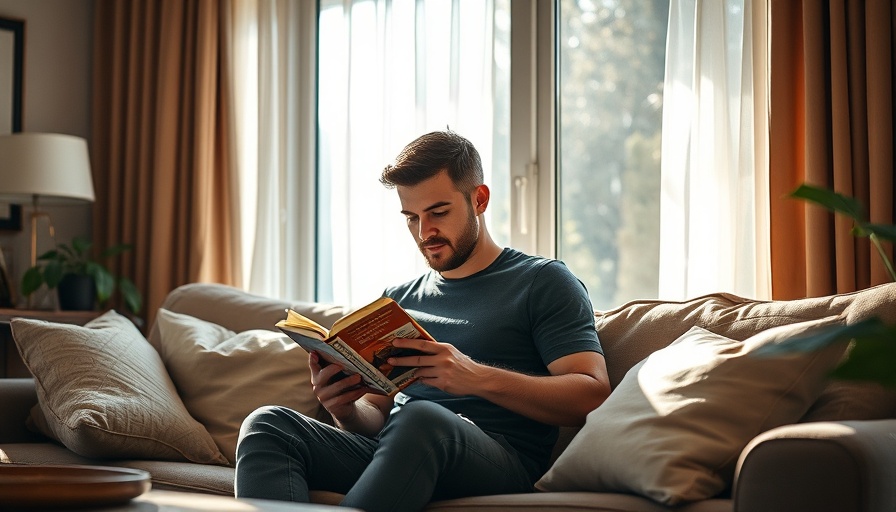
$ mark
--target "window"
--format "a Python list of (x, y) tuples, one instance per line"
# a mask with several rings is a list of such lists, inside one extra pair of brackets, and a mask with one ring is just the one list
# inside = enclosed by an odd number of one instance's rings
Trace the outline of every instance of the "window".
[(409, 141), (426, 132), (449, 128), (470, 139), (480, 152), (487, 181), (494, 193), (485, 223), (499, 244), (509, 243), (509, 133), (510, 35), (509, 0), (431, 0), (357, 1), (321, 0), (319, 13), (318, 154), (317, 285), (317, 300), (363, 305), (379, 295), (386, 287), (412, 279), (425, 270), (425, 264), (405, 226), (396, 194), (378, 184), (379, 173)]
[(669, 0), (561, 0), (558, 9), (558, 109), (558, 163), (557, 254), (586, 285), (596, 308), (606, 309), (636, 298), (657, 297), (659, 264), (660, 165), (665, 47), (669, 8)]
[(450, 128), (470, 139), (479, 148), (494, 197), (486, 221), (497, 243), (564, 260), (588, 288), (596, 308), (609, 308), (631, 298), (656, 297), (659, 253), (659, 159), (668, 0), (560, 0), (553, 2), (494, 0), (320, 0), (318, 35), (318, 140), (317, 299), (362, 304), (379, 294), (383, 288), (415, 277), (426, 268), (401, 220), (396, 194), (377, 183), (379, 172), (409, 140), (427, 131)]

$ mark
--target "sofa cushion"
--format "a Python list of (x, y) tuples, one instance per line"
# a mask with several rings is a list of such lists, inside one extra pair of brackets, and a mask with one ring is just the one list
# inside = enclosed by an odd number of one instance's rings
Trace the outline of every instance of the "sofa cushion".
[(158, 354), (129, 320), (110, 310), (82, 327), (27, 319), (12, 319), (11, 324), (13, 336), (23, 360), (35, 378), (39, 407), (42, 414), (35, 423), (44, 427), (43, 433), (58, 440), (78, 455), (96, 458), (138, 458), (187, 461), (215, 464), (227, 463), (205, 428), (190, 416), (179, 397)]
[[(266, 329), (279, 332), (274, 325), (284, 318), (286, 309), (292, 309), (326, 327), (331, 327), (333, 322), (349, 311), (341, 306), (307, 302), (293, 302), (253, 294), (234, 287), (215, 283), (190, 283), (176, 288), (167, 295), (161, 307), (174, 312), (189, 315), (224, 327), (236, 333), (254, 329)], [(160, 336), (157, 320), (153, 324), (148, 336), (149, 343), (158, 350), (160, 346)]]
[(769, 429), (799, 420), (824, 387), (827, 375), (842, 358), (845, 344), (832, 345), (818, 352), (781, 354), (773, 357), (759, 357), (752, 355), (758, 348), (844, 321), (838, 316), (769, 329), (740, 342), (697, 327), (691, 328), (672, 344), (648, 356), (629, 371), (604, 404), (588, 415), (586, 424), (536, 487), (544, 491), (634, 492), (670, 506), (713, 497), (730, 485), (738, 456), (752, 438)]
[[(641, 300), (630, 302), (613, 310), (596, 313), (596, 327), (605, 352), (611, 385), (615, 388), (631, 367), (653, 352), (666, 346), (695, 325), (732, 339), (742, 340), (773, 327), (843, 314), (849, 324), (875, 315), (888, 324), (896, 324), (896, 283), (886, 283), (859, 291), (822, 297), (775, 301), (752, 300), (725, 293), (715, 293), (683, 301)], [(834, 381), (824, 390), (804, 421), (831, 421), (896, 417), (896, 390), (859, 382), (844, 382)]]
[(312, 391), (307, 353), (285, 335), (267, 330), (254, 329), (237, 334), (219, 325), (190, 316), (160, 309), (157, 318), (160, 340), (160, 354), (187, 409), (209, 432), (222, 452), (231, 463), (235, 463), (235, 451), (240, 427), (244, 417), (262, 405), (282, 405), (312, 417), (320, 415), (320, 405)]

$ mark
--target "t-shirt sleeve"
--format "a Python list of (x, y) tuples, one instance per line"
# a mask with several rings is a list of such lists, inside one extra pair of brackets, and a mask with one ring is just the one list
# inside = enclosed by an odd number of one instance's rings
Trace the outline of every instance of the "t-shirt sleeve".
[(532, 336), (545, 364), (570, 354), (588, 351), (603, 353), (595, 327), (594, 311), (585, 286), (562, 262), (554, 260), (550, 262), (540, 269), (531, 287), (528, 302), (529, 313), (532, 324)]

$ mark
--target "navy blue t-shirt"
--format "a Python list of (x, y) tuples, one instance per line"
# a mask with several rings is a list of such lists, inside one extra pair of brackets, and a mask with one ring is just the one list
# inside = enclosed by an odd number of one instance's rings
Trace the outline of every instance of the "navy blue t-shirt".
[[(413, 281), (386, 290), (384, 295), (393, 298), (438, 341), (451, 344), (477, 362), (534, 376), (549, 375), (548, 364), (563, 356), (585, 351), (602, 352), (595, 328), (593, 308), (584, 285), (560, 261), (527, 255), (506, 247), (497, 259), (484, 270), (465, 278), (447, 279), (432, 270)], [(501, 436), (513, 447), (537, 463), (541, 471), (545, 469), (558, 433), (557, 427), (537, 422), (478, 397), (452, 395), (421, 383), (414, 383), (402, 392), (412, 400), (423, 399), (439, 403), (456, 413), (462, 414), (488, 433)]]

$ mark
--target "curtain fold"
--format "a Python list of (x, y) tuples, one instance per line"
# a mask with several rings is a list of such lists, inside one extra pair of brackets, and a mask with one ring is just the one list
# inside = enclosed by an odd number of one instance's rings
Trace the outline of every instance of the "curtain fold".
[(239, 239), (234, 233), (235, 211), (231, 206), (229, 136), (231, 130), (229, 106), (221, 97), (228, 90), (221, 64), (222, 21), (224, 17), (218, 0), (134, 0), (128, 2), (97, 0), (94, 6), (95, 17), (92, 128), (92, 158), (96, 187), (93, 230), (95, 242), (102, 247), (121, 242), (134, 243), (135, 250), (124, 254), (117, 271), (132, 278), (144, 296), (144, 313), (150, 326), (155, 312), (168, 292), (180, 284), (201, 281), (237, 284), (239, 275), (233, 259)]
[(234, 84), (233, 94), (229, 97), (236, 120), (233, 137), (235, 154), (234, 179), (239, 185), (240, 231), (242, 242), (240, 260), (243, 288), (262, 295), (307, 300), (314, 300), (314, 261), (316, 198), (315, 140), (316, 84), (314, 70), (316, 5), (312, 2), (297, 2), (290, 0), (235, 0), (232, 5), (231, 30), (233, 37), (229, 44), (233, 61), (229, 82)]
[[(896, 9), (889, 0), (811, 0), (771, 2), (771, 45), (770, 176), (772, 277), (773, 297), (780, 300), (853, 291), (890, 280), (882, 263), (866, 238), (856, 238), (851, 234), (852, 221), (840, 215), (832, 215), (822, 208), (785, 197), (803, 182), (827, 188), (861, 200), (872, 223), (892, 224), (894, 219), (894, 112), (896, 48)], [(892, 247), (887, 247), (888, 257), (892, 258)]]
[(756, 201), (757, 179), (764, 179), (765, 171), (757, 173), (756, 154), (764, 155), (764, 138), (756, 138), (754, 113), (764, 100), (764, 86), (754, 87), (753, 24), (753, 0), (733, 1), (673, 0), (670, 9), (664, 94), (661, 188), (659, 297), (663, 299), (681, 299), (722, 290), (748, 297), (763, 298), (768, 292), (764, 247), (756, 241), (766, 235), (765, 204)]

